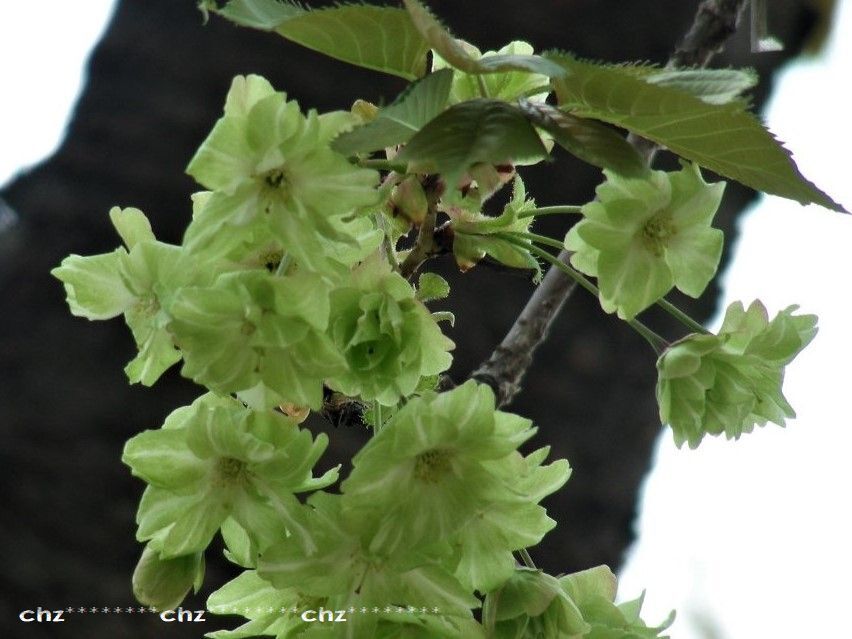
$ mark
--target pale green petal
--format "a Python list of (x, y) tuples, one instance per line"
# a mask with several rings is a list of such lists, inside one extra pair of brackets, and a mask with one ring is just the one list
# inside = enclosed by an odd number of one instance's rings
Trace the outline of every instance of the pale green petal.
[(51, 271), (52, 275), (63, 282), (67, 297), (67, 301), (72, 314), (92, 320), (101, 320), (113, 318), (123, 313), (136, 302), (136, 296), (126, 285), (120, 273), (120, 264), (127, 254), (124, 249), (117, 249), (111, 253), (84, 257), (77, 255), (70, 255), (63, 260), (60, 267), (55, 268)]
[(631, 319), (663, 296), (671, 288), (673, 281), (671, 270), (665, 263), (642, 246), (634, 242), (625, 254), (602, 253), (598, 259), (598, 280), (601, 298), (601, 304), (605, 311), (610, 312), (616, 311), (621, 319)]
[(199, 148), (187, 167), (187, 173), (206, 189), (230, 192), (242, 181), (252, 176), (259, 158), (251, 147), (246, 136), (247, 121), (246, 117), (226, 116), (216, 122), (211, 132)]
[(178, 490), (194, 485), (204, 477), (208, 471), (208, 464), (198, 457), (187, 445), (187, 431), (182, 428), (178, 429), (172, 428), (146, 431), (131, 438), (125, 445), (122, 457), (122, 462), (131, 467), (134, 475), (140, 477), (150, 484), (162, 488), (170, 488)]
[(665, 250), (665, 260), (672, 272), (675, 286), (683, 292), (695, 298), (701, 295), (717, 271), (721, 257), (724, 237), (722, 232), (717, 229), (707, 228), (691, 233), (679, 233), (670, 239)]
[(260, 75), (251, 74), (246, 76), (236, 76), (233, 80), (225, 101), (224, 113), (228, 116), (246, 117), (253, 106), (259, 101), (276, 92), (268, 81)]
[(156, 241), (149, 221), (142, 211), (136, 208), (121, 208), (116, 206), (111, 209), (109, 213), (110, 218), (114, 226), (128, 249), (132, 249), (137, 243), (147, 241)]

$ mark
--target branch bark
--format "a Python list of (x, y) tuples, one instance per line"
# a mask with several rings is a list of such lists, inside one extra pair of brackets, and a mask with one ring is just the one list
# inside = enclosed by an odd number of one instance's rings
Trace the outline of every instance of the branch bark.
[[(537, 349), (546, 338), (550, 327), (566, 301), (577, 287), (559, 268), (551, 267), (507, 334), (488, 359), (471, 374), (472, 378), (489, 385), (494, 390), (499, 407), (508, 404), (521, 389), (522, 382)], [(748, 0), (704, 0), (699, 6), (691, 27), (668, 61), (667, 67), (705, 67), (736, 31), (738, 22)], [(631, 134), (628, 139), (643, 155), (650, 165), (659, 147), (652, 142)], [(570, 253), (563, 249), (557, 257), (567, 264)]]

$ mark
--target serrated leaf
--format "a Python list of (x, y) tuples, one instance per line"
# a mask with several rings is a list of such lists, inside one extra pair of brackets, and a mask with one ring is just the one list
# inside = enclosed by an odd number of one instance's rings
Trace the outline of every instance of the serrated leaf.
[(751, 69), (673, 69), (658, 71), (647, 76), (646, 81), (650, 83), (677, 89), (691, 94), (710, 104), (725, 104), (736, 100), (746, 91), (754, 87), (758, 81), (758, 75)]
[(546, 157), (547, 152), (534, 128), (517, 108), (501, 101), (480, 99), (458, 104), (445, 111), (431, 121), (412, 138), (396, 158), (401, 161), (408, 162), (411, 170), (443, 174), (448, 184), (453, 184), (471, 166), (478, 163), (499, 164), (516, 160), (534, 160)]
[(231, 0), (223, 8), (213, 11), (239, 25), (264, 30), (273, 30), (284, 21), (306, 12), (303, 8), (293, 4), (279, 0)]
[(628, 177), (638, 177), (643, 175), (649, 170), (643, 159), (633, 146), (621, 135), (614, 130), (596, 121), (578, 117), (564, 112), (548, 104), (521, 100), (519, 104), (520, 109), (534, 124), (550, 133), (558, 144), (581, 160), (598, 167), (611, 170)]
[(307, 10), (294, 3), (276, 0), (232, 0), (224, 8), (211, 10), (239, 25), (275, 32), (296, 43), (333, 58), (363, 67), (413, 80), (423, 75), (426, 68), (426, 57), (429, 47), (413, 24), (405, 10), (399, 8), (352, 4), (312, 10)]
[(450, 65), (464, 72), (474, 74), (495, 73), (511, 71), (522, 71), (542, 74), (551, 77), (560, 77), (566, 73), (564, 68), (543, 57), (535, 55), (497, 55), (479, 59), (472, 57), (465, 49), (418, 0), (403, 0), (406, 8), (414, 25), (431, 48)]
[(274, 30), (289, 40), (328, 56), (363, 67), (413, 80), (425, 73), (428, 45), (417, 30), (406, 12), (398, 8), (363, 5), (344, 5), (301, 13), (278, 25)]
[(450, 292), (450, 287), (447, 281), (439, 275), (429, 272), (424, 272), (418, 280), (416, 296), (420, 301), (427, 301), (447, 298)]
[(390, 105), (380, 110), (375, 118), (369, 123), (342, 134), (333, 141), (332, 148), (345, 155), (357, 153), (368, 153), (406, 142), (426, 124), (441, 112), (446, 104), (452, 83), (453, 74), (452, 70), (440, 70), (425, 77), (409, 87)]
[(683, 91), (647, 82), (620, 68), (583, 62), (565, 54), (551, 54), (548, 58), (561, 64), (569, 73), (565, 77), (554, 79), (553, 83), (561, 107), (575, 115), (597, 119), (625, 128), (709, 169), (760, 191), (794, 200), (803, 204), (816, 203), (836, 211), (845, 212), (844, 208), (801, 175), (788, 152), (758, 120), (738, 103), (724, 104), (709, 104)]

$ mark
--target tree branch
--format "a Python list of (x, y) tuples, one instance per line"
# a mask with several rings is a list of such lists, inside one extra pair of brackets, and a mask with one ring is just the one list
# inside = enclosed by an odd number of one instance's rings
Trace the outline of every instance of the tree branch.
[[(471, 377), (492, 387), (499, 406), (507, 405), (521, 389), (522, 380), (533, 359), (536, 349), (545, 340), (550, 327), (564, 304), (577, 285), (557, 268), (551, 267), (507, 334), (488, 359), (473, 372)], [(668, 61), (667, 67), (705, 67), (736, 30), (738, 21), (748, 0), (704, 0), (699, 6), (691, 27)], [(631, 134), (628, 139), (650, 163), (659, 147), (653, 143)], [(559, 253), (558, 259), (568, 264), (570, 254), (564, 250)]]

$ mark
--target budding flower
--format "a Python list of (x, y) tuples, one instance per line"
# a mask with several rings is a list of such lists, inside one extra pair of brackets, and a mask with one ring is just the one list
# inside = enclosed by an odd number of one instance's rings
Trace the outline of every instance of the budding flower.
[(416, 225), (421, 225), (426, 216), (428, 209), (428, 204), (425, 192), (419, 180), (416, 176), (410, 176), (397, 185), (391, 196), (391, 202), (394, 208), (394, 211), (410, 222)]

